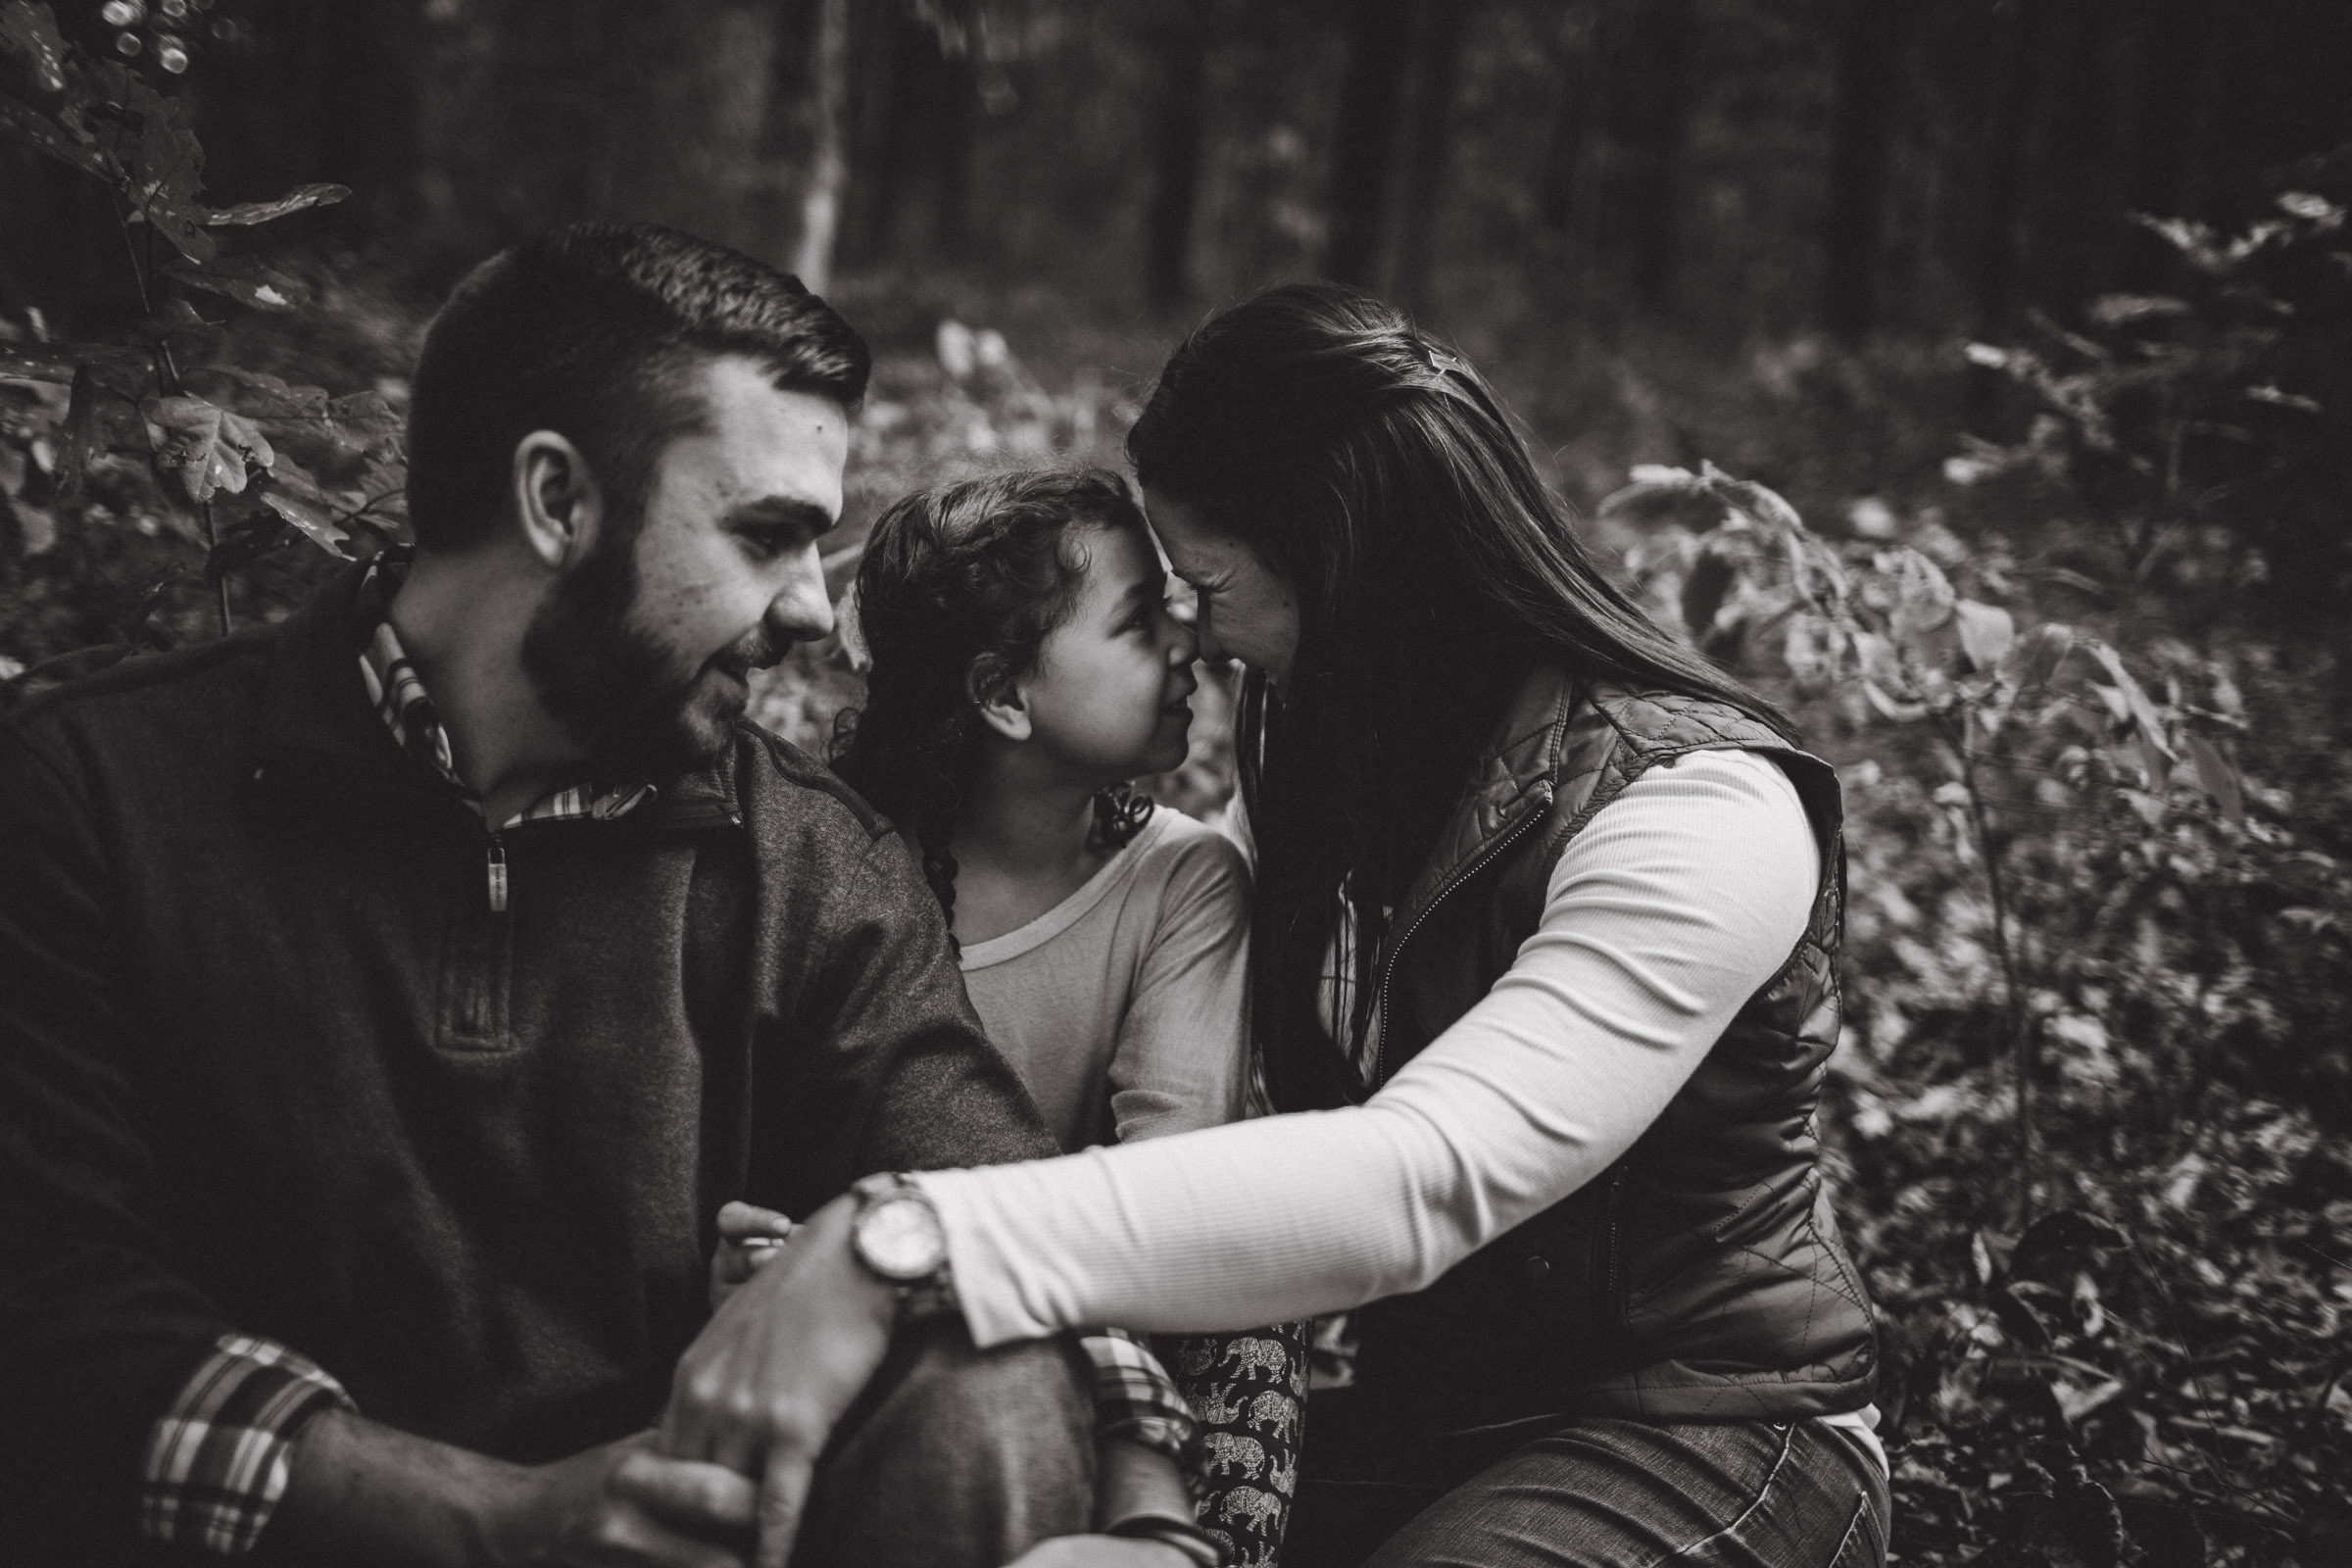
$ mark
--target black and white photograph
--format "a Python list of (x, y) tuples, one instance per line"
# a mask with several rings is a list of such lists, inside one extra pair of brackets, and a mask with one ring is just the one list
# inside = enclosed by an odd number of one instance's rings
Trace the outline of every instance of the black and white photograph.
[(2284, 0), (0, 0), (0, 1568), (2352, 1568), (2352, 4)]

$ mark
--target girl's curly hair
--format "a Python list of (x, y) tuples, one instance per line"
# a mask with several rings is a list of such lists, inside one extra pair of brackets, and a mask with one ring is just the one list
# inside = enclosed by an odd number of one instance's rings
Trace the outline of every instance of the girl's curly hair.
[[(858, 627), (871, 659), (865, 704), (838, 715), (830, 751), (835, 771), (915, 840), (929, 885), (952, 917), (957, 867), (949, 847), (979, 739), (978, 698), (1033, 668), (1044, 640), (1070, 615), (1087, 563), (1067, 537), (1075, 526), (1145, 526), (1142, 514), (1121, 476), (1103, 469), (1047, 469), (1000, 474), (943, 485), (907, 496), (891, 507), (873, 527), (855, 584)], [(1094, 841), (1105, 850), (1126, 844), (1149, 819), (1153, 802), (1120, 785), (1096, 796)]]

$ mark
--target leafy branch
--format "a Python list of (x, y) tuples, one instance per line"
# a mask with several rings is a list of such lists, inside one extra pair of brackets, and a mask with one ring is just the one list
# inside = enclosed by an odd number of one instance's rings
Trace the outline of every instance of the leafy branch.
[(2045, 622), (2021, 636), (2007, 608), (1959, 595), (1941, 565), (1919, 549), (1862, 542), (1844, 551), (1808, 529), (1794, 508), (1773, 490), (1703, 466), (1699, 471), (1645, 466), (1600, 508), (1604, 516), (1699, 508), (1717, 519), (1703, 534), (1681, 530), (1636, 564), (1655, 592), (1667, 577), (1685, 630), (1704, 649), (1720, 655), (1765, 646), (1801, 690), (1854, 696), (1857, 720), (1920, 727), (1941, 752), (1947, 776), (1936, 799), (1960, 812), (1986, 892), (1992, 947), (2002, 984), (2002, 1037), (2013, 1076), (2018, 1225), (2031, 1221), (2037, 1179), (2034, 1097), (2039, 1028), (1996, 815), (2010, 797), (1989, 778), (2011, 763), (1996, 744), (2005, 734), (2100, 717), (2083, 735), (2101, 754), (2100, 773), (2154, 836), (2162, 825), (2175, 776), (2183, 773), (2222, 817), (2242, 825), (2245, 794), (2233, 768), (2180, 704), (2156, 702), (2108, 643), (2067, 623)]
[[(105, 187), (143, 316), (114, 341), (55, 341), (0, 342), (0, 380), (69, 388), (46, 466), (51, 503), (78, 504), (85, 474), (116, 447), (137, 443), (167, 507), (190, 520), (222, 633), (231, 629), (228, 573), (294, 535), (343, 558), (399, 535), (402, 460), (399, 420), (380, 396), (370, 391), (342, 398), (222, 366), (205, 368), (202, 388), (182, 364), (220, 327), (189, 303), (191, 293), (258, 312), (291, 312), (309, 304), (309, 290), (295, 276), (255, 254), (224, 254), (218, 236), (344, 200), (351, 192), (336, 184), (306, 184), (271, 200), (212, 209), (200, 199), (204, 152), (182, 107), (122, 62), (95, 61), (65, 39), (48, 5), (25, 0), (0, 0), (0, 132)], [(330, 489), (287, 452), (290, 445), (359, 473)]]

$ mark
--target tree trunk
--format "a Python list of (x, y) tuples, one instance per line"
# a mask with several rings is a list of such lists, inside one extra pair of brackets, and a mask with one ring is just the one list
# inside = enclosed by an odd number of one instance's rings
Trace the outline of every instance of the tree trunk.
[(2346, 92), (2344, 63), (2352, 47), (2352, 9), (2339, 2), (2314, 5), (2307, 0), (2237, 0), (2223, 11), (2223, 23), (2209, 38), (2216, 77), (2203, 159), (2207, 187), (2197, 216), (2234, 229), (2273, 214), (2270, 177), (2291, 164), (2352, 141), (2352, 92)]
[(1453, 141), (1453, 109), (1463, 38), (1473, 0), (1422, 0), (1416, 37), (1419, 46), (1396, 277), (1396, 292), (1411, 311), (1426, 317), (1431, 313), (1436, 235), (1443, 208), (1444, 188)]
[[(2137, 16), (2132, 124), (2124, 197), (2131, 213), (2160, 217), (2187, 216), (2196, 209), (2195, 162), (2210, 120), (2212, 0), (2146, 0)], [(2115, 282), (2121, 289), (2143, 293), (2172, 285), (2178, 266), (2175, 252), (2154, 235), (2135, 227), (2125, 235)]]
[(1881, 0), (1848, 0), (1839, 30), (1822, 316), (1830, 329), (1852, 342), (1865, 338), (1876, 325), (1876, 294), (1886, 162), (1907, 8)]
[(2049, 84), (2036, 142), (2034, 188), (2020, 253), (2023, 299), (2043, 305), (2064, 317), (2075, 317), (2091, 296), (2112, 283), (2127, 212), (2124, 182), (2127, 151), (2121, 132), (2126, 104), (2121, 100), (2126, 10), (2135, 11), (2146, 0), (2047, 0), (2048, 24), (2038, 53), (2047, 64)]
[(1176, 0), (1161, 7), (1154, 20), (1160, 78), (1151, 136), (1152, 185), (1145, 220), (1145, 279), (1148, 296), (1156, 307), (1167, 308), (1183, 303), (1194, 291), (1190, 250), (1199, 190), (1205, 103), (1208, 29), (1197, 0)]
[(705, 0), (467, 0), (466, 26), (437, 26), (445, 45), (421, 90), (427, 101), (421, 148), (430, 172), (418, 184), (438, 213), (425, 237), (466, 257), (580, 217), (663, 223), (764, 255), (782, 254), (788, 219), (759, 185), (775, 89), (776, 16), (770, 8)]
[[(2036, 0), (2014, 0), (1999, 10), (1992, 105), (1984, 142), (1983, 197), (1974, 270), (1975, 332), (1988, 341), (2006, 334), (2013, 301), (2017, 221), (2022, 208), (2026, 129), (2038, 89)], [(1991, 372), (1980, 372), (1979, 381), (1988, 381)]]
[(1537, 219), (1542, 231), (1557, 242), (1567, 239), (1576, 212), (1576, 190), (1591, 123), (1591, 53), (1587, 40), (1569, 35), (1566, 25), (1559, 40), (1537, 196)]
[(1405, 81), (1413, 8), (1411, 0), (1355, 0), (1335, 135), (1325, 272), (1333, 278), (1364, 287), (1378, 287), (1383, 267), (1399, 104)]
[(817, 0), (812, 67), (813, 131), (808, 169), (801, 194), (800, 226), (790, 267), (808, 289), (820, 294), (828, 290), (848, 172), (849, 0)]
[[(941, 48), (936, 107), (934, 240), (939, 253), (953, 266), (967, 265), (975, 236), (973, 221), (973, 166), (981, 120), (976, 26), (965, 26), (959, 42)], [(976, 8), (967, 4), (957, 8), (956, 15), (964, 17)]]
[(199, 80), (185, 91), (197, 106), (197, 130), (207, 149), (206, 193), (221, 204), (273, 197), (296, 183), (325, 180), (350, 185), (356, 198), (304, 219), (306, 231), (329, 230), (348, 241), (363, 242), (414, 220), (408, 198), (416, 172), (419, 86), (425, 53), (423, 11), (417, 0), (341, 0), (335, 5), (256, 7), (240, 20), (272, 46), (268, 50), (222, 51), (203, 56)]
[(845, 242), (848, 253), (862, 263), (880, 262), (894, 249), (923, 122), (921, 100), (937, 42), (928, 29), (899, 6), (858, 6), (857, 16), (871, 19), (863, 40), (865, 85), (858, 113), (859, 142), (858, 166), (849, 183), (850, 216)]
[(1626, 275), (1638, 300), (1656, 311), (1671, 300), (1679, 246), (1678, 202), (1682, 144), (1688, 121), (1696, 28), (1691, 0), (1620, 0), (1619, 40), (1612, 50), (1608, 125), (1610, 143), (1609, 177), (1601, 194), (1602, 219), (1618, 239), (1626, 256)]

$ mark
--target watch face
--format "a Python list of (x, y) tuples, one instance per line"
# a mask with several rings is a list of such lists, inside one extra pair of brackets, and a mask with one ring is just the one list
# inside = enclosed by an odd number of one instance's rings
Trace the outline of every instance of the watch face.
[(903, 1282), (921, 1280), (935, 1274), (946, 1257), (944, 1238), (935, 1212), (923, 1199), (909, 1195), (879, 1200), (864, 1211), (856, 1228), (857, 1247), (865, 1263), (886, 1278)]

